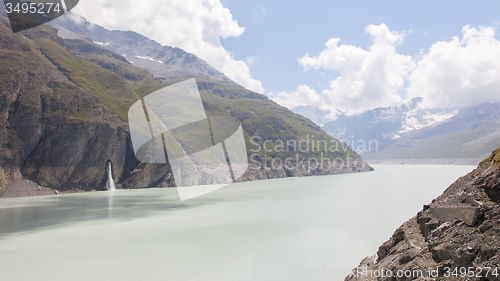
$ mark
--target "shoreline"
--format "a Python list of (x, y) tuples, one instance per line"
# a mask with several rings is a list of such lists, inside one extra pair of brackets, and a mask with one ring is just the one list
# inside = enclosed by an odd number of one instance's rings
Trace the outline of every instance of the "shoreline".
[[(363, 166), (356, 163), (352, 163), (347, 166), (342, 165), (340, 169), (329, 167), (329, 169), (323, 169), (316, 166), (311, 169), (306, 165), (299, 169), (286, 169), (286, 167), (282, 167), (278, 169), (272, 167), (262, 166), (256, 167), (249, 163), (249, 168), (254, 167), (253, 172), (247, 172), (234, 182), (243, 182), (292, 177), (302, 177), (326, 175), (346, 174), (351, 173), (367, 172), (373, 170), (365, 160)], [(4, 190), (0, 192), (0, 198), (10, 198), (40, 196), (92, 192), (105, 190), (105, 187), (97, 188), (92, 186), (76, 184), (68, 184), (60, 189), (55, 189), (38, 185), (37, 183), (26, 178), (22, 178), (7, 185)], [(147, 186), (142, 186), (130, 185), (122, 182), (116, 185), (118, 189), (136, 189), (151, 188)], [(157, 188), (162, 186), (153, 186)]]
[(434, 159), (430, 158), (414, 159), (364, 159), (369, 165), (374, 164), (399, 165), (409, 164), (436, 165), (472, 165), (477, 166), (484, 158), (438, 158)]
[(86, 191), (77, 189), (75, 190), (71, 190), (61, 191), (53, 189), (46, 187), (40, 186), (36, 183), (30, 180), (24, 178), (17, 181), (11, 183), (7, 185), (7, 186), (3, 192), (0, 196), (0, 198), (13, 198), (24, 197), (43, 196), (64, 194), (79, 193), (88, 192)]
[[(90, 192), (96, 192), (96, 189), (91, 190), (87, 190), (76, 188), (68, 190), (58, 190), (38, 185), (38, 184), (28, 179), (23, 178), (9, 184), (0, 195), (0, 199), (5, 198), (31, 197), (36, 196), (47, 196), (63, 194), (83, 193)], [(376, 164), (374, 165), (421, 165), (477, 165), (476, 162), (479, 163), (481, 159), (477, 158), (443, 158), (441, 159), (364, 159), (368, 165)], [(247, 180), (244, 181), (252, 181), (256, 180)], [(343, 172), (338, 174), (344, 174)], [(314, 174), (309, 176), (315, 176)]]

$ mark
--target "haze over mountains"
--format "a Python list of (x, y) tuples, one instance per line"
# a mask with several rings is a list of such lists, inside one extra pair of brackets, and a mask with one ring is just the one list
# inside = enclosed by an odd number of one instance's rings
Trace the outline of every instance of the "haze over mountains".
[(341, 113), (335, 121), (328, 121), (326, 115), (331, 112), (322, 109), (304, 106), (293, 108), (294, 112), (301, 114), (322, 125), (322, 129), (339, 140), (347, 143), (368, 159), (428, 159), (451, 158), (473, 158), (477, 161), (486, 157), (500, 144), (500, 103), (486, 103), (462, 108), (444, 109), (439, 108), (424, 110), (418, 107), (423, 98), (415, 98), (409, 102), (396, 106), (381, 108), (376, 108), (357, 115), (348, 116)]

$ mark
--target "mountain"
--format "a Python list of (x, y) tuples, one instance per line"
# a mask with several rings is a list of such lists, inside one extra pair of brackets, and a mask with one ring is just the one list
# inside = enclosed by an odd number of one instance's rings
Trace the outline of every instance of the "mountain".
[(415, 130), (399, 138), (390, 140), (387, 146), (374, 153), (366, 154), (366, 157), (373, 159), (410, 159), (433, 158), (472, 158), (481, 159), (485, 157), (500, 144), (500, 103), (487, 103), (479, 105), (466, 107), (458, 111), (456, 115), (442, 122), (417, 130)]
[(61, 38), (68, 39), (77, 39), (90, 42), (107, 49), (121, 56), (133, 65), (140, 68), (146, 69), (157, 79), (161, 82), (175, 78), (180, 75), (183, 77), (203, 77), (232, 85), (238, 85), (226, 76), (195, 55), (176, 47), (164, 46), (140, 34), (130, 31), (108, 30), (95, 24), (90, 23), (84, 18), (72, 12), (68, 12), (68, 15), (55, 19), (47, 24), (58, 30), (58, 34)]
[[(20, 180), (28, 179), (40, 186), (61, 191), (79, 191), (105, 188), (105, 166), (109, 159), (113, 164), (113, 176), (117, 187), (126, 188), (150, 187), (155, 186), (166, 187), (175, 185), (169, 164), (150, 164), (140, 162), (135, 158), (126, 117), (129, 107), (142, 97), (166, 86), (195, 76), (208, 117), (224, 115), (234, 117), (241, 122), (248, 150), (250, 167), (240, 180), (252, 180), (294, 176), (329, 174), (372, 170), (362, 159), (339, 167), (334, 165), (330, 167), (311, 166), (301, 161), (290, 161), (297, 166), (273, 165), (280, 163), (273, 160), (291, 157), (303, 158), (356, 159), (361, 157), (348, 147), (343, 147), (334, 139), (309, 120), (280, 106), (263, 95), (252, 92), (227, 79), (220, 73), (204, 73), (212, 68), (194, 56), (183, 51), (149, 42), (143, 36), (129, 32), (114, 32), (114, 34), (125, 34), (123, 39), (116, 35), (114, 40), (130, 40), (137, 38), (143, 40), (139, 47), (147, 43), (155, 46), (154, 52), (168, 49), (172, 54), (183, 55), (194, 59), (160, 68), (163, 73), (173, 73), (164, 79), (154, 76), (148, 70), (138, 67), (128, 58), (116, 53), (93, 41), (88, 35), (75, 33), (73, 38), (61, 38), (57, 30), (48, 26), (41, 26), (14, 34), (9, 30), (5, 10), (0, 10), (0, 117), (3, 121), (0, 130), (0, 194)], [(340, 146), (341, 150), (332, 150), (326, 147), (304, 150), (283, 149), (278, 140), (288, 143), (305, 143), (308, 148), (316, 139)], [(195, 72), (182, 73), (194, 68)]]
[(377, 141), (380, 149), (384, 147), (394, 139), (410, 132), (442, 121), (454, 115), (457, 112), (437, 109), (431, 110), (422, 110), (417, 106), (421, 102), (421, 98), (415, 98), (409, 102), (396, 106), (381, 108), (376, 108), (357, 115), (348, 115), (342, 114), (334, 121), (328, 122), (322, 127), (326, 132), (342, 141)]
[(381, 280), (369, 272), (380, 274), (383, 270), (385, 276), (393, 274), (392, 278), (386, 280), (499, 280), (500, 274), (498, 270), (500, 263), (500, 243), (498, 239), (500, 232), (500, 148), (498, 148), (472, 172), (460, 178), (422, 210), (398, 228), (390, 239), (380, 246), (376, 255), (365, 258), (345, 279), (346, 281), (363, 280)]
[(418, 159), (471, 158), (478, 159), (486, 157), (491, 150), (498, 146), (500, 140), (498, 118), (500, 111), (500, 103), (488, 103), (451, 110), (438, 109), (426, 110), (420, 109), (419, 104), (422, 98), (416, 98), (411, 101), (397, 106), (373, 109), (358, 115), (340, 115), (337, 120), (326, 123), (322, 128), (331, 135), (350, 145), (362, 155), (368, 159)]
[(428, 137), (422, 136), (429, 132), (423, 130), (422, 134), (409, 135), (393, 141), (391, 144), (377, 153), (371, 154), (368, 157), (372, 159), (379, 159), (404, 158), (408, 159), (417, 158), (477, 158), (482, 157), (490, 151), (500, 143), (500, 115), (497, 114), (486, 120), (472, 125), (462, 132), (451, 133)]

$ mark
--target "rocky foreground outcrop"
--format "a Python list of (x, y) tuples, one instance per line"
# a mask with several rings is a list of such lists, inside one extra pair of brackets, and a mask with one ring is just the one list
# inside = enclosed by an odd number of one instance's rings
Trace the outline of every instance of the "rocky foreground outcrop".
[(416, 215), (399, 227), (394, 233), (391, 238), (380, 246), (376, 255), (366, 258), (345, 279), (346, 281), (363, 280), (500, 280), (500, 211), (500, 147), (487, 159), (482, 162), (476, 169), (465, 176), (460, 178)]

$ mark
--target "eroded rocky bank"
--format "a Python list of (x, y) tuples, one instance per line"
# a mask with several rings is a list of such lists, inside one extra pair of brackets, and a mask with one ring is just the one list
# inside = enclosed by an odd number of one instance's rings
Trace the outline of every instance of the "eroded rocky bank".
[(382, 244), (375, 255), (365, 258), (351, 274), (345, 278), (346, 281), (363, 280), (500, 280), (500, 211), (500, 148), (495, 151), (474, 170), (465, 176), (460, 178), (421, 211), (398, 228), (389, 240)]

